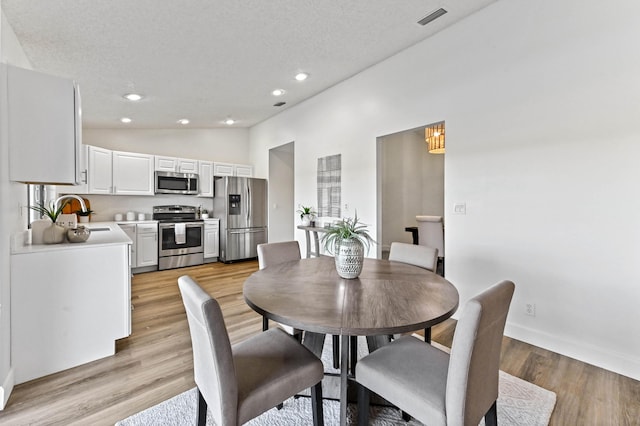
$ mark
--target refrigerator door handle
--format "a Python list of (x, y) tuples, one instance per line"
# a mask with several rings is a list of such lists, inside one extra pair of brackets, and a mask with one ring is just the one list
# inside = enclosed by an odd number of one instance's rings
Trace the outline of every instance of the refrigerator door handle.
[(251, 216), (251, 203), (252, 205), (251, 198), (251, 194), (250, 189), (249, 182), (247, 179), (246, 183), (247, 201), (247, 223), (250, 223), (249, 220)]
[(260, 229), (239, 230), (231, 230), (230, 229), (229, 234), (237, 234), (256, 233), (264, 233), (266, 229), (262, 228), (258, 228)]

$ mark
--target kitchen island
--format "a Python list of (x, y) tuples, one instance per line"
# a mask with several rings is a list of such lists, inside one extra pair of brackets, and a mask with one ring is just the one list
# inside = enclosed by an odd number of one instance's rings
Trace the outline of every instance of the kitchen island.
[(24, 382), (114, 354), (116, 340), (131, 334), (130, 251), (131, 241), (115, 222), (87, 223), (93, 229), (88, 241), (81, 243), (67, 243), (48, 245), (27, 245), (13, 244), (11, 251), (11, 333), (12, 337), (11, 352), (12, 365), (16, 384)]

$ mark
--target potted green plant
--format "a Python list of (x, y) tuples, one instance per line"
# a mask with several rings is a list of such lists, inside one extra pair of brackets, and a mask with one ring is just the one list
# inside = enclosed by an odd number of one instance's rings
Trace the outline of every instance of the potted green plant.
[(207, 209), (205, 208), (201, 210), (201, 218), (204, 219), (208, 219), (209, 217), (209, 213)]
[(300, 205), (299, 204), (299, 208), (296, 212), (300, 214), (300, 217), (302, 221), (302, 226), (309, 226), (311, 221), (315, 218), (316, 213), (313, 209), (313, 207), (308, 207)]
[(56, 224), (56, 222), (68, 202), (61, 203), (57, 208), (52, 200), (46, 207), (43, 203), (30, 207), (34, 210), (51, 220), (51, 225), (43, 231), (42, 237), (45, 244), (55, 244), (64, 242), (66, 233), (65, 228)]
[(356, 211), (354, 218), (345, 218), (331, 226), (327, 230), (322, 236), (321, 240), (326, 250), (331, 253), (335, 254), (335, 259), (336, 269), (340, 277), (347, 279), (353, 279), (359, 276), (363, 267), (365, 247), (368, 253), (371, 245), (375, 243), (368, 230), (368, 226), (359, 221)]
[(75, 211), (75, 213), (78, 217), (78, 221), (81, 223), (85, 223), (90, 221), (90, 216), (94, 211), (90, 209), (86, 208), (88, 209), (85, 211), (79, 210)]

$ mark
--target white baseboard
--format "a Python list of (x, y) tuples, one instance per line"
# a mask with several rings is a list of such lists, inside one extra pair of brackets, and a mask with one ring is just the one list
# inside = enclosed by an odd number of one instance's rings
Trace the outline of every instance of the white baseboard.
[(14, 369), (10, 368), (9, 372), (6, 377), (0, 389), (0, 410), (4, 410), (15, 383), (14, 376)]
[(591, 344), (559, 337), (551, 334), (521, 326), (507, 323), (504, 331), (507, 336), (568, 357), (629, 377), (635, 380), (640, 380), (640, 358), (633, 357), (610, 350), (605, 346), (596, 346)]

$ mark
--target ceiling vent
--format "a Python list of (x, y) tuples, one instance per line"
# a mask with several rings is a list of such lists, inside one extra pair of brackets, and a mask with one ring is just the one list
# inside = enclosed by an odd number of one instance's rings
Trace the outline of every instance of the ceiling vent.
[(273, 106), (278, 107), (282, 106), (286, 104), (286, 102), (278, 102), (273, 105)]
[(426, 16), (420, 20), (419, 19), (418, 24), (423, 25), (423, 26), (433, 21), (438, 18), (447, 13), (447, 12), (444, 8), (440, 8), (430, 13)]

